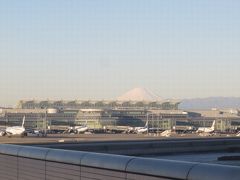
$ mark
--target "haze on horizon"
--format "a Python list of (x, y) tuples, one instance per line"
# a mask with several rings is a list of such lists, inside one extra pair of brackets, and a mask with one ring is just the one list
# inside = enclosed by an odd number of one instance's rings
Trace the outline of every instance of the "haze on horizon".
[(135, 87), (144, 87), (151, 90), (163, 98), (176, 98), (180, 99), (193, 97), (230, 96), (240, 97), (240, 85), (239, 81), (240, 73), (240, 1), (230, 0), (161, 0), (123, 0), (119, 1), (103, 0), (73, 0), (69, 1), (59, 0), (43, 0), (39, 1), (29, 0), (22, 1), (16, 0), (0, 0), (0, 82), (1, 86), (0, 105), (14, 105), (20, 99), (112, 99)]

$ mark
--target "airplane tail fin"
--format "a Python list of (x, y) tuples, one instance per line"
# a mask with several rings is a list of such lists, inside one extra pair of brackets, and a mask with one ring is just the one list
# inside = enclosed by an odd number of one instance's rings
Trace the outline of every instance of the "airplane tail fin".
[(212, 124), (211, 129), (215, 130), (213, 129), (215, 129), (215, 125), (216, 121), (215, 119)]
[(147, 119), (145, 126), (143, 127), (147, 128), (148, 126), (148, 121)]
[(24, 115), (22, 123), (22, 127), (24, 127), (25, 121), (25, 117)]

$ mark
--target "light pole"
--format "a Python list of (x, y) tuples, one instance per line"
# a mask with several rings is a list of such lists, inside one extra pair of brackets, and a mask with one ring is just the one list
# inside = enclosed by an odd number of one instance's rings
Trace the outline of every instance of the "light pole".
[(149, 114), (147, 112), (147, 133), (149, 136), (149, 129), (148, 126), (149, 128), (148, 124), (149, 124), (148, 120), (148, 116)]
[(44, 133), (44, 136), (46, 136), (46, 132), (47, 120), (47, 110), (45, 107), (45, 113), (42, 124)]
[(160, 120), (160, 112), (158, 115), (158, 121), (157, 132), (157, 136), (159, 136), (159, 132)]

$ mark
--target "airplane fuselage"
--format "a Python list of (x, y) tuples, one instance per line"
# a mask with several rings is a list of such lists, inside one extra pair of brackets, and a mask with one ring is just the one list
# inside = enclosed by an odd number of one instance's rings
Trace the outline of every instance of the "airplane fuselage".
[(25, 128), (20, 126), (15, 126), (11, 127), (7, 127), (6, 129), (6, 133), (10, 135), (23, 135), (24, 131), (25, 133)]
[(137, 133), (141, 133), (139, 134), (143, 133), (146, 133), (148, 130), (148, 128), (139, 128), (138, 130), (137, 128)]
[(209, 128), (200, 128), (196, 131), (199, 133), (212, 133), (214, 130), (215, 129)]
[(88, 127), (86, 126), (81, 126), (77, 127), (76, 125), (75, 130), (79, 133), (83, 133), (87, 131), (88, 129)]

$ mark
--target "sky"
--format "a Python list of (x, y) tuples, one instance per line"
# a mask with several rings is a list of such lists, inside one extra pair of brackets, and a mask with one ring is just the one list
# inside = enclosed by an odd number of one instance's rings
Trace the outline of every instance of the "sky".
[(240, 8), (240, 1), (234, 0), (134, 0), (45, 0), (38, 1), (31, 0), (0, 0), (0, 105), (14, 105), (19, 99), (56, 99), (60, 100), (85, 99), (112, 99), (135, 87), (146, 87), (163, 98), (175, 98), (179, 99), (218, 96), (240, 97)]

